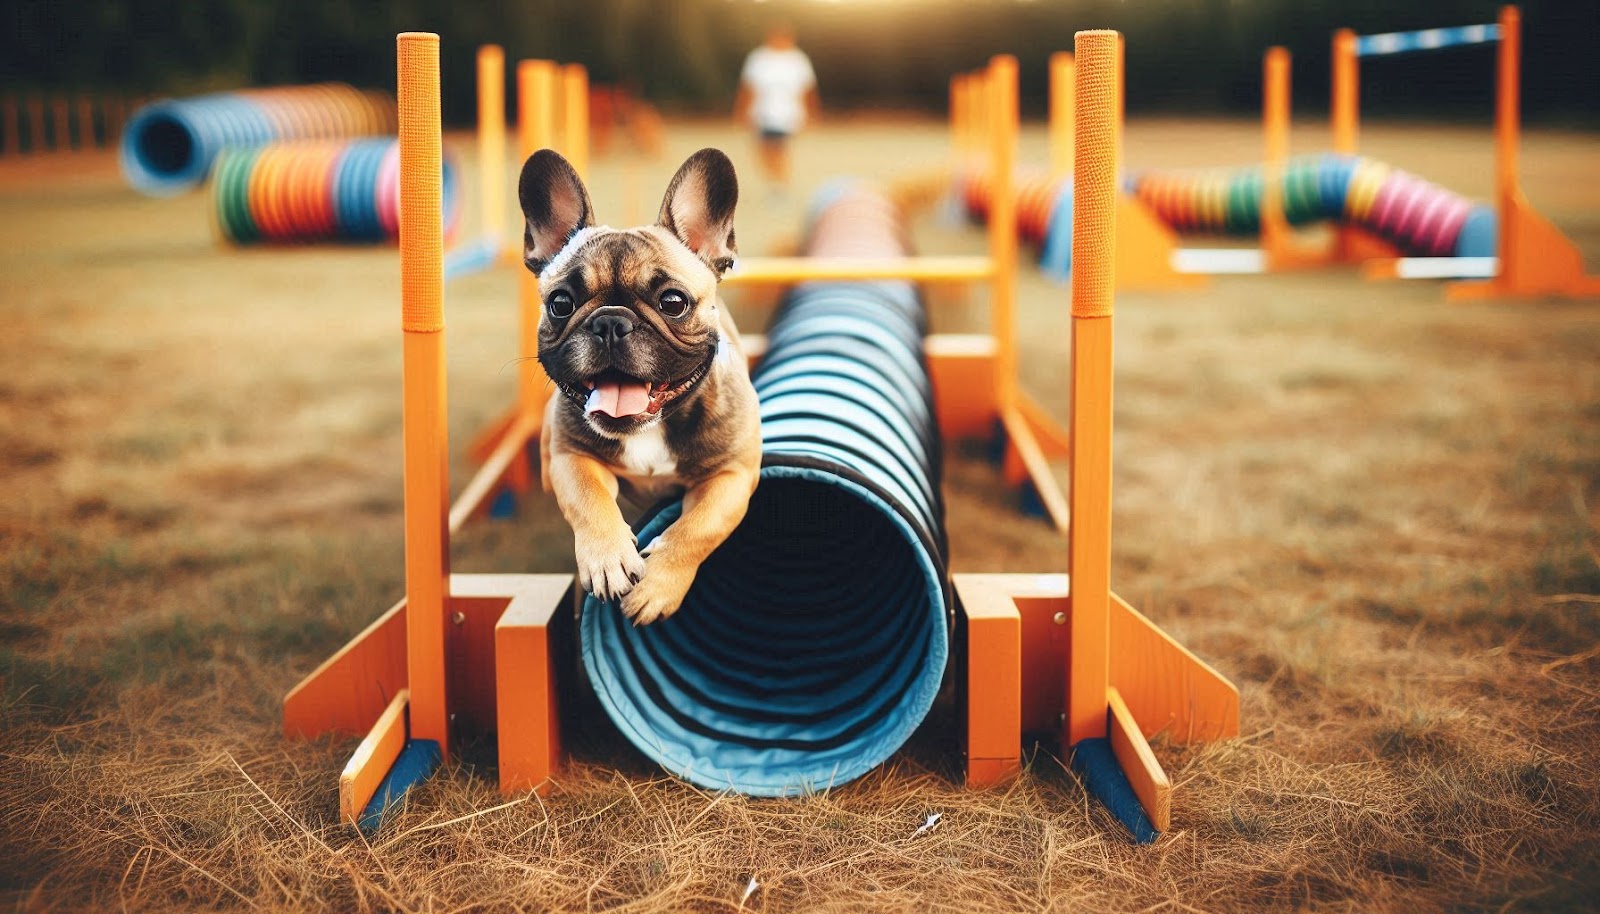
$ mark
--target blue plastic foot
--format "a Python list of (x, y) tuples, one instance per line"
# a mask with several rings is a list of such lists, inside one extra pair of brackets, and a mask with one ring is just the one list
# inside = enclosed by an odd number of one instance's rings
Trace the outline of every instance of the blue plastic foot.
[(496, 519), (507, 519), (515, 517), (517, 509), (517, 500), (516, 493), (509, 488), (502, 488), (495, 496), (490, 506), (489, 517)]
[(1073, 747), (1072, 768), (1080, 777), (1089, 793), (1101, 801), (1108, 811), (1129, 830), (1135, 842), (1143, 844), (1152, 842), (1160, 835), (1147, 816), (1112, 750), (1108, 738), (1083, 739)]
[(442, 755), (438, 742), (433, 740), (409, 740), (359, 816), (358, 827), (363, 834), (370, 837), (376, 834), (385, 815), (392, 809), (400, 805), (409, 790), (429, 777), (440, 766)]
[(989, 443), (987, 456), (991, 463), (998, 466), (1004, 461), (1007, 444), (1007, 437), (1003, 421), (997, 418), (993, 425), (993, 431)]
[(1021, 487), (1019, 499), (1021, 512), (1026, 516), (1038, 518), (1044, 518), (1048, 516), (1047, 512), (1036, 487), (1032, 482), (1025, 482)]

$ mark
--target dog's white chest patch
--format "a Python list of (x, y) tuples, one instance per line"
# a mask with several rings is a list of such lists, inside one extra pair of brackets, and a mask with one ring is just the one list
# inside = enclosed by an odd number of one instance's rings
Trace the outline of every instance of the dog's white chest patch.
[(640, 477), (669, 476), (676, 473), (676, 462), (667, 446), (662, 425), (658, 422), (645, 429), (624, 438), (618, 460), (627, 474)]

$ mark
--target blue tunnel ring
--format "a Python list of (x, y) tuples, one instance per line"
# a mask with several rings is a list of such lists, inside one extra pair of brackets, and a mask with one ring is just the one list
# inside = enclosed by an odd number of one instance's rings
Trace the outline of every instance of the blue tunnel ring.
[[(764, 796), (788, 795), (848, 781), (878, 765), (903, 744), (927, 713), (941, 685), (949, 651), (950, 607), (939, 471), (942, 460), (921, 338), (926, 324), (914, 288), (905, 283), (812, 284), (793, 291), (776, 316), (766, 356), (753, 377), (763, 416), (763, 469), (745, 521), (704, 564), (678, 614), (639, 629), (597, 598), (586, 599), (581, 626), (584, 663), (602, 705), (628, 741), (668, 770), (702, 786)], [(681, 502), (651, 510), (636, 526), (640, 543), (648, 543), (680, 515)]]

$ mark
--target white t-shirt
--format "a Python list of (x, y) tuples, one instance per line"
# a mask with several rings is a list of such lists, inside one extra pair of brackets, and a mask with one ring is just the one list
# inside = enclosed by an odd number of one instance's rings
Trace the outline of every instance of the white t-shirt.
[(815, 75), (809, 57), (797, 48), (777, 49), (761, 46), (750, 52), (744, 64), (741, 79), (751, 92), (752, 100), (750, 111), (751, 120), (758, 129), (791, 133), (799, 129), (805, 121), (804, 95), (815, 85)]

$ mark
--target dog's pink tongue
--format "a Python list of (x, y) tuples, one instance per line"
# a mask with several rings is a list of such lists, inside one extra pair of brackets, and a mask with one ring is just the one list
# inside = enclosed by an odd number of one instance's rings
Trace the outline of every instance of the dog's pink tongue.
[(649, 404), (648, 386), (644, 383), (632, 381), (625, 383), (610, 381), (597, 382), (586, 403), (586, 413), (599, 411), (615, 418), (631, 417), (645, 412)]

